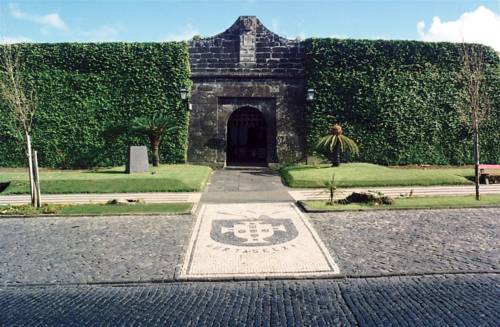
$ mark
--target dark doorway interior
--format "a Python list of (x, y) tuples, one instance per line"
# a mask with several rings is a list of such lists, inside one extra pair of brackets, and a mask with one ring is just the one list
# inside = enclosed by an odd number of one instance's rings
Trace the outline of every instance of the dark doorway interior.
[(233, 112), (228, 121), (227, 140), (227, 165), (265, 165), (267, 162), (267, 146), (266, 123), (263, 114), (258, 110), (252, 107), (243, 107)]

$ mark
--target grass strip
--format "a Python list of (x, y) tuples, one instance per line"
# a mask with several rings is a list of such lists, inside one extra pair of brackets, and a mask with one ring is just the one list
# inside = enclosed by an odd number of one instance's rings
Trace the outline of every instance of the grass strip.
[(125, 214), (178, 214), (189, 213), (193, 205), (192, 203), (154, 203), (150, 204), (115, 204), (111, 205), (107, 204), (82, 204), (66, 205), (46, 204), (41, 208), (37, 209), (28, 205), (0, 206), (0, 216), (10, 216), (17, 215), (32, 216), (55, 215), (102, 215)]
[(476, 201), (474, 196), (452, 196), (422, 197), (400, 198), (394, 199), (394, 204), (390, 205), (351, 204), (344, 205), (338, 204), (330, 205), (326, 204), (326, 201), (320, 201), (316, 200), (312, 201), (301, 201), (307, 211), (349, 211), (378, 210), (405, 209), (427, 209), (450, 208), (469, 208), (491, 206), (500, 206), (500, 194), (489, 194), (481, 196), (481, 201)]
[[(93, 171), (87, 170), (43, 170), (40, 174), (40, 182), (42, 194), (64, 194), (87, 193), (123, 193), (146, 192), (194, 192), (201, 191), (205, 186), (210, 176), (212, 170), (207, 166), (184, 165), (163, 165), (159, 167), (151, 167), (150, 172), (144, 173), (126, 174), (123, 167), (118, 167)], [(0, 173), (0, 182), (9, 184), (0, 195), (29, 194), (29, 183), (26, 171), (19, 169), (2, 169)]]
[(378, 187), (401, 186), (423, 186), (446, 185), (470, 185), (474, 183), (470, 180), (473, 175), (473, 168), (442, 167), (420, 168), (413, 167), (409, 168), (400, 167), (395, 168), (366, 163), (346, 163), (336, 167), (331, 167), (328, 165), (310, 166), (306, 165), (299, 165), (286, 167), (281, 170), (281, 174), (284, 182), (288, 186), (296, 188), (323, 188), (331, 178), (333, 172), (335, 176), (336, 187)]

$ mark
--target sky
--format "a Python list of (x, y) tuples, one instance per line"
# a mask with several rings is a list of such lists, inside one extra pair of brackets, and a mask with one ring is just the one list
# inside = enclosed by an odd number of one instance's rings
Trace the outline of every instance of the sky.
[(195, 35), (210, 36), (224, 31), (241, 15), (255, 15), (272, 31), (289, 38), (328, 37), (364, 39), (404, 39), (429, 41), (476, 42), (490, 45), (500, 52), (500, 0), (479, 1), (451, 0), (384, 0), (380, 1), (290, 0), (194, 0), (190, 1), (172, 0), (150, 0), (146, 1), (118, 0), (12, 1), (0, 0), (0, 43), (33, 42), (103, 42), (114, 41), (137, 42), (177, 41), (188, 39)]

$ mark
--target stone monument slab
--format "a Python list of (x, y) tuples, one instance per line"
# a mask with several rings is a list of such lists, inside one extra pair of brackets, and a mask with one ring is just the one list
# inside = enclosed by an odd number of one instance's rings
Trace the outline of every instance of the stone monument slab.
[(128, 152), (126, 168), (126, 173), (136, 173), (147, 172), (149, 167), (147, 148), (146, 146), (130, 146)]

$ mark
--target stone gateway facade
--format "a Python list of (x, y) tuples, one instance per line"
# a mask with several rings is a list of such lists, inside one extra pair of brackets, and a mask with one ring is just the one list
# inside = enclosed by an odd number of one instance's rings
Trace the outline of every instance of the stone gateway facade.
[(240, 16), (235, 23), (224, 32), (213, 37), (193, 40), (189, 43), (192, 80), (193, 84), (191, 98), (192, 107), (189, 130), (188, 161), (222, 167), (228, 165), (261, 165), (293, 163), (305, 160), (305, 129), (304, 114), (305, 106), (304, 73), (304, 48), (300, 41), (289, 40), (272, 33), (254, 16)]

